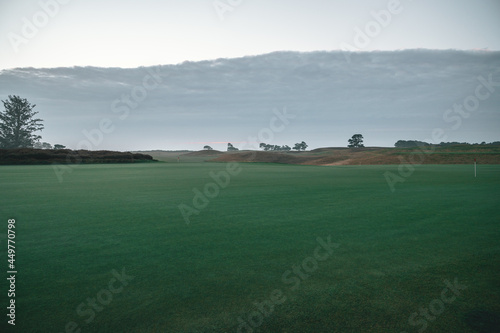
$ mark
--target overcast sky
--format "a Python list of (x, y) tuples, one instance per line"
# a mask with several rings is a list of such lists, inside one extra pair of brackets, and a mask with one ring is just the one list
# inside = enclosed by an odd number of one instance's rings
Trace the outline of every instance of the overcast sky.
[[(129, 67), (179, 63), (188, 60), (200, 60), (260, 54), (284, 50), (298, 51), (339, 50), (345, 43), (362, 50), (394, 50), (414, 48), (443, 49), (479, 49), (500, 50), (500, 0), (264, 0), (24, 0), (0, 0), (0, 69), (18, 67), (51, 67), (74, 66)], [(366, 43), (355, 45), (356, 29), (371, 28), (373, 37)], [(373, 14), (388, 10), (390, 17), (378, 15), (384, 26), (379, 30), (369, 23), (374, 20)]]
[[(392, 146), (397, 139), (428, 139), (435, 128), (445, 129), (449, 140), (481, 142), (499, 140), (499, 88), (493, 88), (486, 99), (482, 99), (474, 112), (445, 113), (474, 94), (481, 77), (500, 83), (499, 67), (500, 33), (500, 0), (379, 0), (367, 1), (337, 0), (165, 0), (161, 1), (91, 0), (0, 0), (0, 70), (0, 100), (14, 93), (35, 102), (46, 127), (42, 135), (45, 142), (65, 144), (73, 149), (88, 138), (83, 132), (91, 133), (103, 119), (112, 120), (112, 127), (92, 149), (199, 149), (206, 142), (222, 150), (228, 140), (240, 146), (250, 136), (257, 136), (268, 128), (276, 110), (286, 109), (296, 116), (284, 130), (273, 134), (272, 144), (290, 144), (304, 140), (313, 148), (324, 146), (345, 146), (349, 135), (362, 132), (367, 145)], [(147, 96), (138, 103), (123, 104), (123, 96), (139, 93), (148, 84)], [(240, 58), (278, 51), (312, 52), (325, 49), (328, 53), (276, 53), (263, 56)], [(8, 70), (27, 67), (42, 68), (72, 67), (49, 70)], [(200, 63), (183, 63), (217, 58), (239, 58)], [(115, 67), (115, 69), (77, 68), (73, 66)], [(357, 57), (345, 50), (363, 52)], [(475, 51), (471, 52), (453, 52), (449, 49)], [(164, 66), (145, 69), (137, 66)], [(434, 51), (395, 51), (427, 49)]]

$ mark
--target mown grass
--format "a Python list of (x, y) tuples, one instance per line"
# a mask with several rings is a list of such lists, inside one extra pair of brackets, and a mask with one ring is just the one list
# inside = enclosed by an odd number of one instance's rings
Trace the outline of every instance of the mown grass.
[[(254, 302), (268, 301), (273, 290), (281, 290), (287, 301), (276, 306), (255, 331), (267, 332), (416, 332), (424, 326), (409, 324), (409, 316), (439, 298), (447, 280), (456, 280), (468, 287), (433, 320), (427, 319), (427, 332), (475, 332), (466, 323), (467, 314), (478, 310), (500, 314), (499, 204), (500, 166), (480, 165), (476, 179), (470, 166), (430, 165), (418, 166), (413, 174), (391, 192), (384, 178), (384, 171), (397, 172), (398, 166), (360, 166), (326, 167), (260, 164), (240, 164), (241, 173), (231, 178), (230, 183), (186, 224), (177, 206), (183, 203), (192, 205), (194, 187), (203, 191), (205, 185), (213, 182), (208, 173), (226, 170), (224, 163), (161, 163), (133, 165), (80, 165), (65, 175), (61, 184), (50, 166), (0, 166), (0, 215), (3, 220), (1, 244), (5, 244), (7, 219), (15, 217), (18, 279), (16, 286), (17, 317), (15, 331), (6, 326), (5, 314), (0, 328), (17, 332), (63, 332), (67, 323), (73, 320), (83, 332), (237, 332), (239, 318), (246, 320), (256, 309)], [(317, 237), (329, 237), (340, 246), (294, 289), (281, 276), (313, 254), (318, 245)], [(135, 278), (87, 323), (88, 316), (77, 315), (76, 308), (108, 287), (114, 269), (123, 270)], [(6, 266), (6, 248), (2, 245), (1, 254)], [(4, 291), (8, 289), (5, 279), (0, 286)]]

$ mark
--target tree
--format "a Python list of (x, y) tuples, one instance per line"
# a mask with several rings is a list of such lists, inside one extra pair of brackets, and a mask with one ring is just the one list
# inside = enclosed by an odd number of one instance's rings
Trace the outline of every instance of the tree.
[(41, 139), (41, 136), (33, 134), (34, 132), (41, 131), (44, 127), (42, 123), (43, 119), (36, 119), (32, 118), (39, 112), (33, 111), (35, 104), (30, 104), (27, 100), (15, 95), (13, 96), (9, 95), (7, 100), (2, 100), (5, 110), (6, 111), (0, 112), (0, 148), (6, 148), (33, 147), (34, 143)]
[(59, 149), (65, 149), (66, 147), (66, 146), (59, 144), (55, 144), (54, 147), (54, 149), (58, 150)]
[(207, 145), (206, 144), (203, 148), (206, 150), (213, 150), (213, 148)]
[(421, 147), (426, 146), (424, 147), (430, 146), (430, 144), (426, 142), (415, 140), (400, 140), (396, 142), (394, 146), (397, 148), (406, 148)]
[(351, 139), (348, 140), (349, 145), (347, 146), (350, 148), (359, 148), (364, 147), (363, 142), (363, 136), (360, 134), (354, 134)]
[[(51, 149), (53, 148), (51, 144), (46, 142), (38, 142), (40, 141), (33, 143), (33, 148), (38, 149)], [(61, 146), (64, 147), (66, 146)], [(54, 148), (57, 149), (59, 148)]]
[(239, 149), (235, 147), (230, 143), (228, 143), (227, 151), (235, 151), (239, 150)]
[(294, 147), (292, 149), (299, 151), (302, 150), (306, 150), (308, 146), (303, 140), (301, 143), (296, 143)]

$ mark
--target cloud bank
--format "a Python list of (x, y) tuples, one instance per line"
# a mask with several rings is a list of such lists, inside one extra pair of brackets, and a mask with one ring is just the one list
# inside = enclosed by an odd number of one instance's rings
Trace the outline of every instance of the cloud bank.
[(347, 53), (339, 52), (279, 52), (258, 56), (129, 69), (84, 67), (39, 69), (23, 68), (0, 71), (0, 99), (13, 94), (26, 98), (37, 105), (36, 109), (44, 122), (43, 141), (63, 144), (74, 149), (100, 127), (105, 118), (102, 138), (94, 137), (93, 149), (137, 150), (142, 149), (202, 149), (200, 142), (214, 142), (213, 148), (224, 149), (225, 145), (217, 142), (243, 142), (258, 135), (262, 129), (268, 127), (275, 110), (286, 110), (295, 117), (284, 129), (274, 134), (271, 144), (292, 144), (305, 140), (310, 147), (345, 146), (353, 133), (363, 133), (366, 146), (391, 146), (398, 140), (431, 140), (433, 128), (442, 128), (448, 141), (490, 142), (500, 140), (500, 52), (440, 50), (406, 50), (396, 51)]

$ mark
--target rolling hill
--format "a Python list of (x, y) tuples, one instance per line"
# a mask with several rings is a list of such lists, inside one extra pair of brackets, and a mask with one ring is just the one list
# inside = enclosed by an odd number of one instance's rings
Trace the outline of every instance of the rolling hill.
[(245, 162), (308, 165), (322, 165), (326, 166), (345, 165), (378, 165), (407, 163), (422, 164), (470, 164), (476, 159), (479, 164), (500, 164), (500, 146), (492, 145), (457, 145), (453, 146), (435, 146), (424, 151), (419, 148), (383, 148), (379, 147), (359, 148), (320, 148), (309, 151), (301, 152), (248, 151), (229, 152), (213, 151), (179, 152), (144, 152), (159, 160), (167, 162), (176, 162), (178, 157), (181, 162)]

